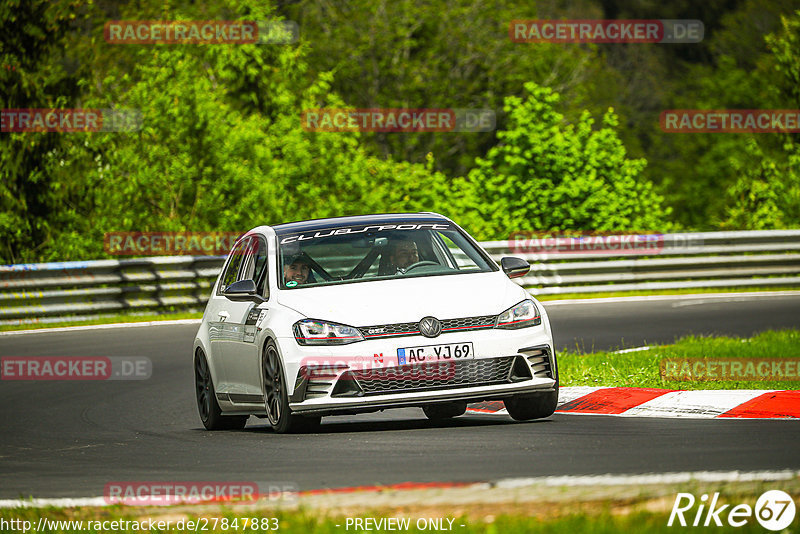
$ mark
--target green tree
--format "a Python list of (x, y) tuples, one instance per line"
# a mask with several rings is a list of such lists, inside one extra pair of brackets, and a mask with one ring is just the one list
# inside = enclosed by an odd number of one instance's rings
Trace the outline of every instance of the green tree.
[[(787, 208), (793, 204), (795, 211), (800, 204), (800, 184), (797, 180), (800, 160), (791, 157), (789, 162), (779, 162), (767, 156), (763, 153), (753, 138), (748, 141), (745, 157), (741, 154), (731, 158), (731, 167), (740, 173), (737, 181), (729, 187), (726, 193), (727, 206), (722, 227), (730, 229), (749, 229), (756, 230), (786, 228), (800, 221), (795, 218), (793, 222)], [(792, 180), (785, 180), (787, 171)]]
[[(304, 47), (246, 45), (238, 46), (157, 46), (140, 49), (132, 72), (117, 72), (112, 68), (91, 104), (100, 108), (113, 104), (142, 111), (143, 128), (137, 133), (96, 136), (87, 141), (100, 157), (86, 178), (95, 185), (91, 246), (84, 235), (63, 236), (64, 252), (83, 244), (92, 247), (90, 254), (100, 255), (103, 231), (204, 230), (243, 231), (254, 226), (308, 218), (372, 212), (416, 210), (428, 206), (432, 182), (445, 182), (442, 176), (432, 172), (432, 162), (425, 165), (399, 162), (366, 154), (359, 133), (308, 132), (301, 127), (300, 115), (303, 109), (326, 106), (341, 107), (345, 105), (330, 89), (332, 75), (324, 72), (309, 80)], [(272, 14), (253, 1), (247, 16), (266, 21)]]
[[(773, 148), (776, 141), (759, 143), (750, 138), (745, 154), (733, 158), (736, 173), (739, 177), (727, 192), (728, 205), (723, 223), (725, 227), (756, 229), (789, 228), (800, 226), (800, 142), (797, 134), (764, 134), (782, 141), (778, 150)], [(781, 17), (781, 29), (765, 39), (771, 55), (770, 65), (777, 75), (771, 88), (779, 108), (800, 109), (800, 10), (792, 15)]]
[(629, 159), (616, 131), (618, 120), (611, 109), (606, 113), (599, 129), (593, 128), (594, 121), (586, 111), (575, 124), (568, 124), (556, 109), (560, 95), (546, 88), (528, 82), (525, 98), (507, 97), (504, 109), (509, 117), (509, 129), (497, 133), (500, 143), (488, 151), (487, 157), (476, 159), (476, 166), (466, 177), (455, 182), (454, 194), (470, 228), (481, 239), (501, 239), (518, 230), (661, 230), (668, 227), (667, 219), (668, 211), (662, 207), (662, 198), (655, 194), (651, 184), (640, 176), (647, 163), (642, 159)]
[[(720, 4), (701, 6), (702, 10), (712, 9), (711, 17), (690, 16), (706, 22), (706, 34), (703, 43), (678, 47), (680, 54), (661, 78), (664, 93), (658, 108), (651, 110), (653, 120), (640, 122), (633, 129), (644, 145), (649, 164), (648, 174), (673, 208), (672, 219), (682, 227), (700, 230), (714, 230), (720, 227), (733, 228), (726, 220), (732, 203), (741, 197), (743, 172), (759, 172), (760, 165), (754, 156), (757, 151), (770, 155), (781, 154), (783, 141), (777, 134), (700, 133), (663, 133), (655, 119), (663, 109), (758, 109), (787, 107), (785, 98), (773, 91), (773, 87), (780, 81), (774, 66), (775, 62), (763, 37), (781, 27), (781, 13), (791, 12), (794, 0), (743, 0), (725, 12)], [(758, 148), (750, 146), (754, 134), (757, 138)], [(683, 56), (696, 59), (692, 61), (679, 60)], [(679, 16), (689, 16), (692, 11), (684, 11)], [(727, 196), (730, 187), (738, 191)]]
[[(509, 37), (509, 24), (515, 19), (600, 17), (601, 12), (592, 0), (572, 1), (569, 8), (510, 0), (458, 0), (437, 2), (410, 0), (344, 0), (337, 2), (309, 0), (303, 2), (282, 4), (281, 13), (300, 24), (302, 39), (310, 41), (309, 63), (313, 71), (333, 71), (336, 75), (331, 87), (351, 106), (361, 108), (385, 107), (438, 108), (488, 108), (497, 112), (498, 126), (503, 126), (505, 118), (501, 110), (504, 96), (522, 95), (524, 82), (533, 81), (551, 87), (566, 97), (565, 114), (594, 105), (597, 85), (617, 83), (604, 67), (595, 47), (549, 43), (514, 43)], [(369, 133), (364, 136), (366, 146), (372, 154), (423, 163), (428, 153), (437, 154), (436, 167), (451, 176), (463, 175), (472, 165), (475, 157), (484, 153), (496, 143), (495, 132), (475, 133)]]
[[(17, 262), (35, 259), (50, 246), (56, 234), (82, 218), (81, 208), (82, 187), (80, 178), (66, 173), (62, 165), (65, 153), (70, 149), (70, 140), (57, 133), (0, 133), (0, 261)], [(80, 2), (74, 1), (50, 2), (46, 0), (11, 0), (0, 4), (0, 109), (75, 107), (81, 91), (81, 78), (87, 74), (85, 68), (71, 53), (66, 44), (76, 17), (74, 11)]]

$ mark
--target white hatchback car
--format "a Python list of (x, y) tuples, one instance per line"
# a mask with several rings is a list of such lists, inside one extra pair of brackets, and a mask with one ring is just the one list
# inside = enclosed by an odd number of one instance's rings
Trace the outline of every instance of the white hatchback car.
[(523, 276), (531, 269), (525, 260), (504, 257), (499, 267), (479, 244), (450, 219), (431, 213), (342, 217), (257, 227), (237, 240), (215, 284), (193, 346), (197, 404), (203, 424), (208, 430), (242, 428), (250, 415), (267, 418), (276, 432), (306, 430), (318, 424), (322, 416), (360, 413), (399, 407), (421, 407), (431, 420), (463, 415), (468, 403), (501, 398), (512, 418), (523, 421), (552, 415), (558, 400), (558, 373), (550, 325), (542, 305), (509, 278)]

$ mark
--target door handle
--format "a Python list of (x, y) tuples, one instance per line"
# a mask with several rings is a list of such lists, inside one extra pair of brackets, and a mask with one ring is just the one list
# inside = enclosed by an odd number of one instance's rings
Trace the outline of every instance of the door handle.
[(218, 315), (220, 320), (224, 322), (226, 320), (230, 317), (229, 313), (226, 311), (220, 311)]

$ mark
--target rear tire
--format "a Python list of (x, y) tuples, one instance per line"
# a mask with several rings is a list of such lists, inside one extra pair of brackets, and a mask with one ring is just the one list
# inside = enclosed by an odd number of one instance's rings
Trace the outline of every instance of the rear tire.
[(289, 407), (287, 385), (280, 356), (274, 341), (270, 339), (265, 345), (262, 357), (262, 378), (264, 394), (264, 402), (268, 420), (275, 432), (280, 434), (287, 433), (299, 433), (311, 431), (319, 426), (321, 420), (321, 416), (307, 417), (300, 415), (292, 414)]
[(467, 402), (457, 401), (456, 402), (442, 403), (426, 405), (422, 408), (427, 418), (431, 420), (442, 420), (456, 417), (465, 414), (467, 407)]
[(504, 400), (505, 407), (509, 414), (514, 420), (521, 421), (525, 421), (549, 417), (554, 413), (558, 403), (558, 382), (556, 382), (554, 391), (512, 396)]
[(208, 430), (227, 430), (244, 428), (249, 416), (224, 416), (217, 401), (215, 390), (206, 357), (202, 350), (198, 350), (194, 362), (196, 388), (195, 387), (198, 410), (203, 425)]

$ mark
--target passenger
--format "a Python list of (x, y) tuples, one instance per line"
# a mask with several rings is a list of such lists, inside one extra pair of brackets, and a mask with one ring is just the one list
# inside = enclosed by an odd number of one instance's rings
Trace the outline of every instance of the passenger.
[(310, 264), (308, 257), (301, 253), (291, 257), (286, 262), (284, 266), (284, 282), (288, 287), (292, 287), (296, 285), (300, 285), (308, 282), (311, 273)]

